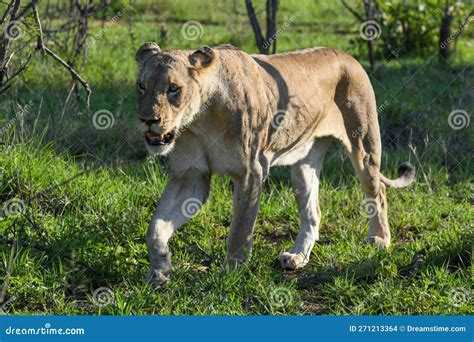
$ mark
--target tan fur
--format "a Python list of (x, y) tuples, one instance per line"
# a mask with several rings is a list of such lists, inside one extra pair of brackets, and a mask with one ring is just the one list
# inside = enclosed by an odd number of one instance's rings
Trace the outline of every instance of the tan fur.
[[(171, 267), (168, 240), (172, 233), (189, 219), (182, 212), (183, 203), (192, 198), (200, 205), (207, 199), (211, 175), (215, 173), (231, 176), (234, 182), (234, 213), (227, 245), (228, 261), (230, 266), (240, 265), (250, 255), (252, 236), (264, 179), (268, 176), (270, 167), (276, 165), (291, 165), (292, 182), (298, 204), (301, 223), (301, 230), (292, 249), (279, 257), (283, 268), (298, 268), (307, 263), (314, 243), (319, 237), (320, 210), (317, 195), (320, 172), (325, 153), (333, 137), (341, 142), (350, 157), (367, 197), (375, 208), (375, 214), (370, 217), (368, 241), (385, 248), (390, 244), (385, 187), (392, 185), (397, 187), (408, 186), (414, 179), (414, 168), (405, 165), (400, 179), (391, 181), (379, 173), (382, 151), (374, 92), (366, 72), (356, 60), (344, 53), (331, 48), (315, 48), (269, 56), (261, 55), (249, 55), (231, 46), (205, 47), (194, 52), (176, 50), (161, 52), (157, 46), (147, 43), (136, 53), (140, 68), (138, 81), (147, 83), (148, 93), (141, 95), (139, 113), (142, 118), (160, 118), (160, 123), (151, 126), (152, 130), (159, 133), (175, 131), (177, 136), (169, 147), (149, 147), (151, 152), (170, 155), (170, 179), (151, 222), (147, 240), (151, 261), (150, 280), (157, 285), (167, 280), (167, 274)], [(167, 101), (164, 92), (172, 82), (182, 85), (182, 102), (174, 106)]]

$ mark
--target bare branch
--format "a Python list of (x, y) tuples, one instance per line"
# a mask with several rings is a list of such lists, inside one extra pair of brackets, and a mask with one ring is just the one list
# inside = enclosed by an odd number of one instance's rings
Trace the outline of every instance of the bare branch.
[(43, 32), (41, 22), (39, 16), (38, 10), (36, 4), (36, 0), (33, 0), (33, 9), (35, 17), (35, 21), (37, 25), (38, 30), (37, 49), (41, 51), (42, 53), (44, 50), (44, 45)]
[(267, 54), (267, 49), (264, 48), (264, 42), (261, 29), (253, 6), (252, 0), (245, 0), (248, 15), (252, 28), (254, 32), (257, 45), (261, 54)]
[(4, 25), (3, 24), (5, 21), (7, 17), (14, 2), (14, 0), (12, 0), (12, 2), (8, 4), (6, 9), (4, 13), (0, 19), (0, 25)]
[[(248, 12), (246, 12), (239, 10), (237, 3), (238, 0), (232, 0), (232, 7), (234, 11), (237, 15), (244, 16), (248, 16)], [(257, 15), (263, 12), (264, 10), (265, 9), (261, 9), (255, 12), (256, 16)]]
[(44, 51), (54, 59), (57, 61), (67, 69), (68, 69), (74, 79), (78, 81), (84, 88), (86, 92), (86, 100), (87, 106), (89, 106), (91, 91), (90, 87), (86, 81), (66, 62), (60, 57), (55, 53), (45, 46), (44, 47)]
[(11, 80), (21, 73), (27, 68), (29, 63), (31, 59), (34, 54), (34, 52), (32, 53), (30, 53), (26, 60), (26, 62), (22, 63), (18, 68), (13, 74), (9, 76), (7, 82)]
[(21, 10), (18, 14), (17, 16), (18, 18), (22, 17), (30, 10), (32, 6), (32, 2), (29, 3), (22, 9)]
[(41, 52), (46, 53), (68, 70), (75, 81), (78, 81), (82, 85), (86, 92), (86, 101), (88, 108), (89, 106), (91, 91), (89, 84), (78, 74), (78, 72), (73, 69), (73, 67), (66, 62), (59, 56), (54, 52), (47, 47), (44, 43), (42, 28), (36, 4), (36, 1), (33, 1), (33, 8), (35, 15), (35, 20), (38, 27), (38, 44), (37, 49)]
[(274, 36), (276, 32), (276, 14), (278, 6), (278, 0), (267, 0), (266, 7), (267, 15), (266, 13), (267, 27), (266, 41), (267, 49), (266, 47), (267, 51), (268, 52), (270, 45), (273, 45), (273, 49), (272, 53), (276, 53), (276, 40)]
[[(4, 86), (4, 80), (6, 79), (7, 73), (6, 63), (7, 57), (7, 52), (10, 45), (11, 40), (9, 35), (4, 31), (3, 31), (0, 37), (0, 86), (3, 90)], [(21, 4), (21, 0), (13, 0), (12, 3), (8, 25), (7, 27), (13, 23), (17, 18), (17, 15)]]
[[(26, 70), (30, 62), (32, 57), (35, 53), (33, 51), (27, 58), (25, 62), (21, 64), (15, 72), (7, 77), (6, 81), (3, 84), (1, 90), (0, 88), (0, 93), (4, 92), (4, 91), (10, 87), (10, 85), (9, 85), (12, 81), (12, 80), (24, 71)], [(10, 60), (14, 54), (13, 52), (10, 56)]]
[(346, 9), (352, 14), (361, 22), (365, 21), (364, 20), (364, 19), (360, 14), (347, 4), (345, 0), (341, 0), (341, 2)]
[(8, 69), (9, 64), (11, 61), (11, 60), (15, 54), (15, 52), (14, 52), (10, 54), (11, 55), (7, 57), (5, 62), (4, 67), (6, 69)]
[[(366, 16), (366, 20), (371, 21), (369, 20), (373, 20), (373, 16), (374, 10), (373, 3), (369, 0), (364, 0), (364, 8)], [(370, 67), (372, 70), (374, 66), (374, 58), (373, 43), (371, 39), (370, 38), (367, 42), (368, 50), (368, 55)]]

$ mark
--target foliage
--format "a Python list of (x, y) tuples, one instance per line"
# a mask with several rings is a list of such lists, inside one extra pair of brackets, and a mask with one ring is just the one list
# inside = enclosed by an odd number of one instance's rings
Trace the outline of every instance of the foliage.
[[(419, 1), (394, 0), (392, 1), (377, 1), (378, 10), (374, 14), (374, 19), (380, 26), (380, 37), (374, 41), (375, 52), (379, 59), (394, 59), (407, 56), (424, 56), (437, 52), (440, 44), (440, 28), (444, 12), (444, 1), (434, 0), (427, 0)], [(462, 1), (453, 1), (453, 5), (449, 6), (448, 12), (452, 19), (451, 27), (453, 32), (459, 29), (464, 22), (467, 22), (467, 18), (473, 8), (468, 6)], [(361, 55), (366, 55), (366, 42), (362, 39), (357, 38), (352, 41), (354, 47)], [(456, 34), (457, 39), (460, 34)]]
[[(412, 1), (397, 0), (393, 1), (381, 1), (379, 5), (382, 12), (379, 17), (383, 27), (380, 43), (381, 47), (381, 52), (384, 58), (392, 58), (401, 56), (412, 55), (422, 56), (427, 54), (437, 52), (439, 43), (439, 32), (442, 18), (444, 14), (439, 0)], [(449, 15), (453, 17), (452, 28), (458, 27), (468, 14), (462, 1), (456, 1), (453, 5), (449, 7)]]

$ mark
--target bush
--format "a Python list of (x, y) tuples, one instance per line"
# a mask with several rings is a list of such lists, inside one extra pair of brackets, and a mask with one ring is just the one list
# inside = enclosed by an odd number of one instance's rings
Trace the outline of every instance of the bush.
[[(410, 2), (399, 0), (398, 1), (382, 2), (379, 5), (381, 11), (380, 16), (380, 22), (383, 28), (380, 43), (380, 47), (381, 53), (384, 58), (391, 58), (413, 54), (422, 55), (433, 53), (438, 50), (440, 25), (444, 14), (440, 9), (440, 3), (438, 0), (422, 1), (414, 1)], [(449, 13), (453, 19), (452, 27), (459, 26), (464, 16), (466, 16), (464, 2), (456, 2), (454, 5), (449, 7)]]
[[(439, 37), (440, 27), (444, 13), (444, 3), (438, 0), (416, 1), (396, 0), (394, 1), (380, 1), (377, 3), (378, 7), (374, 14), (374, 20), (380, 25), (381, 31), (380, 37), (374, 42), (375, 56), (378, 58), (391, 59), (410, 55), (423, 56), (436, 52), (439, 47)], [(457, 30), (466, 19), (469, 13), (463, 1), (452, 2), (452, 4), (449, 8), (449, 13), (452, 18), (451, 28), (453, 32)], [(358, 53), (367, 54), (366, 42), (362, 39), (358, 39), (353, 41), (354, 48)]]

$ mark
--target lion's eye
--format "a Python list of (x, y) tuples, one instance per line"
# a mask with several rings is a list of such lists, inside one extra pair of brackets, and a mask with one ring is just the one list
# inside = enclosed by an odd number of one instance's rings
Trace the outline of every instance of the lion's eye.
[(137, 86), (140, 92), (144, 93), (146, 89), (145, 88), (144, 84), (140, 82), (136, 84), (138, 85)]
[(168, 93), (172, 95), (177, 94), (180, 90), (181, 89), (177, 86), (173, 84), (171, 85), (170, 85), (168, 89)]

